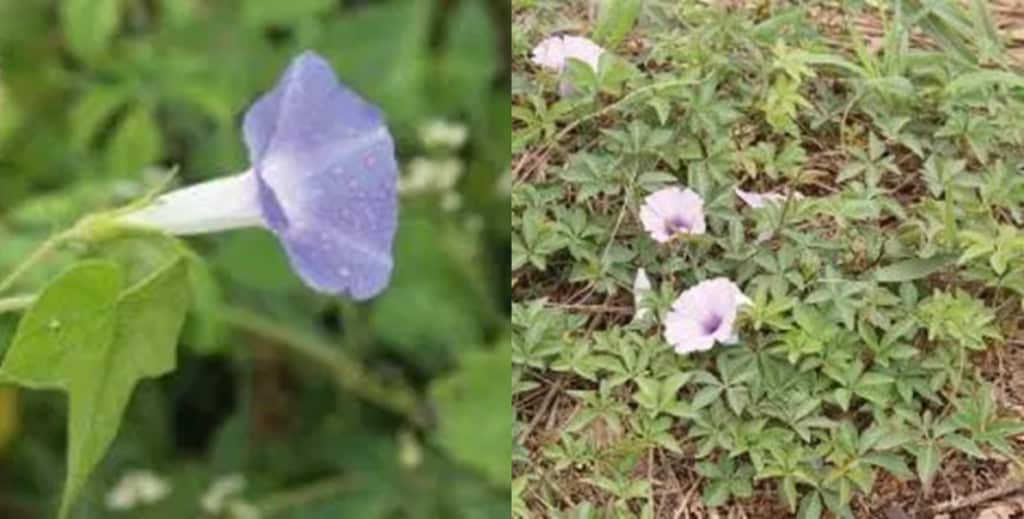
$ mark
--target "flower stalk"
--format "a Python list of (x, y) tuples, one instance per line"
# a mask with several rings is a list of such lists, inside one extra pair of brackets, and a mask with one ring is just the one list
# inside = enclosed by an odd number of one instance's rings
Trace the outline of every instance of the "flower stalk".
[(224, 321), (237, 329), (249, 332), (272, 340), (328, 369), (339, 388), (377, 406), (403, 417), (417, 426), (426, 427), (429, 422), (417, 396), (414, 391), (403, 383), (386, 382), (376, 378), (357, 360), (342, 350), (312, 335), (299, 332), (247, 310), (234, 308), (225, 310), (221, 316)]

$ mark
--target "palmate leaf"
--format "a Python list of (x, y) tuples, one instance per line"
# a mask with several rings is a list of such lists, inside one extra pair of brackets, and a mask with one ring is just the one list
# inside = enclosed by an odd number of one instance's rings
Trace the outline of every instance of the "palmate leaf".
[(177, 258), (151, 276), (127, 288), (122, 269), (114, 263), (102, 261), (83, 262), (61, 276), (44, 290), (22, 320), (0, 370), (3, 379), (31, 388), (67, 391), (70, 400), (68, 434), (67, 475), (59, 517), (66, 517), (73, 501), (115, 437), (125, 409), (135, 386), (140, 380), (166, 374), (175, 368), (175, 348), (189, 302), (187, 268), (182, 258)]

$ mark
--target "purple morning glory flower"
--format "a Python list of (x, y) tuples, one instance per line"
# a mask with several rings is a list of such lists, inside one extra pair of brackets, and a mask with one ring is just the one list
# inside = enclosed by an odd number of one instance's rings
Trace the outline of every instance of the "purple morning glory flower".
[(294, 59), (274, 88), (255, 102), (245, 115), (243, 129), (251, 165), (244, 173), (185, 188), (159, 197), (150, 205), (121, 217), (127, 223), (157, 228), (178, 235), (196, 234), (250, 226), (263, 226), (280, 239), (296, 272), (315, 290), (365, 300), (378, 294), (388, 285), (393, 266), (392, 248), (397, 226), (397, 168), (393, 140), (379, 109), (339, 82), (327, 61), (313, 52), (305, 52)]
[(668, 187), (660, 190), (646, 197), (639, 215), (644, 228), (654, 240), (660, 243), (666, 243), (681, 235), (688, 234), (704, 234), (706, 229), (702, 197), (690, 189), (683, 190), (677, 187)]
[(701, 282), (682, 293), (672, 306), (671, 310), (665, 318), (665, 338), (674, 348), (677, 353), (684, 354), (711, 349), (716, 342), (732, 344), (739, 340), (734, 327), (739, 307), (750, 302), (735, 283), (723, 276)]

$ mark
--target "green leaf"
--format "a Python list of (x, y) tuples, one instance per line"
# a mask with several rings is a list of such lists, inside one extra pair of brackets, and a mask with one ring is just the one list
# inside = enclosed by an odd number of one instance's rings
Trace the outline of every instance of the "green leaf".
[(110, 261), (121, 267), (122, 281), (123, 286), (131, 286), (140, 283), (166, 267), (182, 255), (182, 247), (179, 241), (162, 233), (146, 232), (126, 233), (104, 240), (95, 247), (88, 259), (93, 259)]
[(868, 76), (868, 72), (861, 67), (837, 55), (824, 53), (815, 53), (799, 51), (794, 51), (794, 56), (799, 58), (807, 64), (823, 66), (832, 66), (850, 73), (857, 77), (864, 78)]
[(70, 400), (68, 467), (60, 517), (66, 516), (73, 501), (115, 437), (125, 408), (137, 383), (144, 378), (157, 377), (174, 370), (177, 339), (183, 324), (189, 299), (186, 266), (179, 258), (151, 277), (125, 290), (123, 273), (116, 264), (102, 261), (83, 262), (60, 277), (44, 291), (22, 320), (0, 370), (4, 377), (26, 387), (44, 389), (59, 389), (67, 392)]
[(457, 460), (483, 473), (497, 486), (509, 486), (511, 478), (511, 454), (512, 442), (509, 406), (512, 399), (511, 388), (508, 382), (511, 376), (511, 341), (503, 341), (501, 346), (491, 351), (470, 351), (462, 355), (459, 370), (452, 374), (436, 381), (431, 388), (431, 394), (438, 407), (440, 420), (436, 441)]
[(107, 165), (112, 175), (134, 175), (145, 167), (153, 164), (160, 156), (162, 152), (162, 134), (150, 110), (140, 106), (131, 111), (119, 125), (114, 135), (107, 151)]
[(71, 144), (84, 150), (93, 138), (120, 107), (130, 99), (131, 93), (128, 89), (116, 86), (92, 87), (77, 99), (69, 114), (70, 136)]
[(717, 507), (722, 505), (727, 501), (730, 496), (728, 480), (713, 480), (706, 487), (702, 495), (705, 506), (709, 508)]
[(718, 464), (706, 461), (698, 462), (695, 468), (696, 472), (701, 476), (708, 479), (723, 479), (727, 477), (728, 473), (722, 470)]
[(875, 273), (875, 279), (879, 282), (901, 282), (914, 280), (923, 278), (931, 274), (956, 261), (956, 256), (943, 254), (924, 259), (917, 258), (906, 260), (878, 269)]
[(916, 463), (916, 469), (920, 480), (925, 487), (929, 487), (939, 467), (939, 454), (937, 446), (933, 441), (924, 446), (917, 452)]
[(875, 453), (865, 457), (865, 461), (870, 464), (883, 468), (896, 477), (905, 480), (913, 477), (913, 472), (911, 472), (902, 458), (894, 453)]
[(642, 0), (601, 0), (597, 24), (594, 34), (594, 40), (608, 47), (614, 47), (623, 41), (636, 22), (642, 6)]
[(837, 403), (844, 411), (848, 410), (851, 398), (853, 397), (852, 393), (849, 389), (843, 388), (838, 388), (834, 391), (833, 395)]
[(946, 91), (951, 97), (960, 96), (969, 91), (995, 85), (1018, 88), (1024, 88), (1024, 77), (1015, 73), (999, 70), (982, 70), (975, 72), (971, 72), (960, 75), (946, 85)]
[(783, 477), (779, 483), (779, 492), (791, 512), (796, 511), (798, 495), (795, 478), (788, 475)]
[(740, 415), (745, 408), (749, 400), (749, 390), (745, 387), (730, 387), (726, 389), (726, 400), (731, 410), (738, 416)]
[(823, 510), (821, 499), (818, 492), (809, 492), (801, 501), (799, 513), (797, 517), (800, 519), (818, 519), (822, 516)]
[(82, 59), (91, 60), (102, 54), (116, 31), (120, 16), (121, 0), (66, 0), (63, 4), (61, 11), (61, 20), (66, 40), (72, 52)]
[(599, 67), (597, 77), (597, 85), (600, 90), (615, 95), (621, 95), (623, 84), (633, 76), (637, 74), (637, 70), (629, 61), (609, 52), (605, 52), (599, 59)]
[(950, 446), (977, 459), (986, 459), (986, 455), (980, 448), (974, 440), (959, 434), (950, 434), (943, 438)]
[(722, 392), (722, 388), (718, 385), (713, 387), (706, 387), (700, 390), (692, 399), (692, 404), (694, 409), (700, 409), (709, 405), (716, 400), (717, 400)]

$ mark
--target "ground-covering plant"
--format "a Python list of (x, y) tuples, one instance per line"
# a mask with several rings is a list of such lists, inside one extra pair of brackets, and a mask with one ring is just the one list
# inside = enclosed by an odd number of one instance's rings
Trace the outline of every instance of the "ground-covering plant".
[(511, 445), (508, 385), (510, 345), (507, 304), (509, 95), (504, 47), (509, 5), (486, 0), (154, 0), (0, 0), (0, 513), (4, 519), (53, 518), (219, 519), (350, 517), (503, 517), (508, 513)]
[[(793, 6), (758, 2), (555, 2), (513, 1), (513, 387), (517, 423), (512, 512), (518, 517), (671, 517), (735, 506), (756, 517), (861, 517), (891, 503), (929, 515), (929, 502), (971, 491), (952, 473), (989, 474), (982, 487), (1021, 469), (1020, 434), (1024, 433), (1005, 359), (1021, 346), (1024, 285), (1023, 79), (984, 2), (808, 2)], [(592, 38), (600, 50), (564, 44), (560, 63), (534, 49), (566, 34)]]

